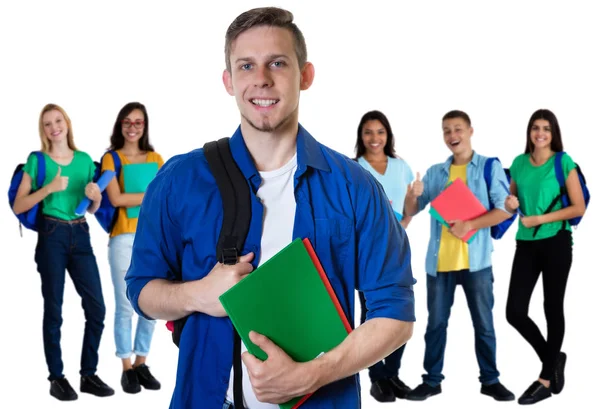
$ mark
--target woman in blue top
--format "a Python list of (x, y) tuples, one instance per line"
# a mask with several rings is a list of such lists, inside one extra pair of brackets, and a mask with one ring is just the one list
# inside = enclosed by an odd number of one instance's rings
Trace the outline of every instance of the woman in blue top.
[[(382, 186), (389, 200), (396, 217), (402, 226), (406, 229), (411, 219), (411, 216), (403, 216), (404, 201), (408, 186), (414, 179), (412, 171), (406, 161), (396, 156), (394, 146), (394, 138), (390, 124), (386, 116), (379, 111), (370, 111), (363, 115), (358, 127), (356, 146), (356, 159), (360, 165), (371, 173)], [(371, 395), (379, 402), (391, 402), (398, 398), (404, 398), (411, 389), (398, 378), (401, 358), (404, 352), (405, 344), (382, 361), (378, 362), (369, 368), (369, 375), (372, 385), (370, 391)], [(361, 324), (365, 322), (367, 310), (363, 294), (359, 291), (359, 297), (361, 305)]]

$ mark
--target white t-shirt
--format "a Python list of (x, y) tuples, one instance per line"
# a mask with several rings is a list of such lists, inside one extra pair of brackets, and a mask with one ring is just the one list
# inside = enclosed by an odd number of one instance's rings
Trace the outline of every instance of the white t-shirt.
[[(260, 172), (262, 183), (257, 193), (257, 197), (261, 200), (264, 208), (263, 219), (263, 232), (261, 238), (261, 245), (259, 266), (268, 260), (292, 241), (296, 207), (294, 192), (294, 177), (297, 166), (297, 158), (295, 154), (290, 161), (279, 169), (267, 172)], [(259, 402), (254, 394), (246, 367), (242, 360), (243, 380), (243, 390), (246, 409), (279, 409), (278, 405)], [(233, 403), (233, 369), (232, 367), (227, 395), (227, 400)], [(242, 341), (242, 353), (248, 351)]]

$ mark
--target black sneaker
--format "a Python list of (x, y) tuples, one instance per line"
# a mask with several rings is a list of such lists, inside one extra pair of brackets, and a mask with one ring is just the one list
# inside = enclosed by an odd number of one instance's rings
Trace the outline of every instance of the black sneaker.
[(560, 352), (556, 360), (554, 371), (552, 376), (550, 380), (550, 384), (551, 392), (555, 394), (559, 394), (564, 387), (565, 381), (564, 373), (567, 357), (564, 352)]
[(521, 396), (518, 400), (518, 403), (522, 405), (533, 404), (552, 396), (550, 389), (546, 387), (538, 381), (534, 381), (530, 386)]
[(140, 392), (141, 388), (136, 371), (133, 369), (128, 369), (130, 370), (123, 371), (121, 379), (121, 384), (123, 391), (127, 393), (134, 394)]
[(372, 383), (370, 390), (370, 393), (373, 398), (379, 402), (395, 402), (395, 396), (390, 383), (388, 379), (381, 379)]
[(81, 376), (80, 385), (80, 391), (84, 393), (89, 393), (96, 396), (101, 397), (105, 397), (114, 395), (114, 390), (104, 383), (98, 376), (94, 374), (94, 375), (85, 376)]
[(490, 396), (498, 401), (511, 401), (515, 399), (515, 395), (511, 392), (499, 382), (493, 384), (487, 385), (481, 385), (481, 393), (485, 395)]
[(145, 389), (154, 390), (158, 390), (162, 387), (160, 383), (151, 373), (148, 366), (146, 364), (142, 364), (134, 368), (138, 378), (139, 382)]
[(422, 383), (406, 395), (406, 400), (417, 401), (421, 401), (425, 400), (430, 397), (434, 396), (441, 393), (441, 384), (434, 387), (429, 385), (425, 383)]
[(389, 379), (390, 384), (395, 396), (400, 399), (404, 399), (409, 392), (411, 392), (411, 388), (407, 386), (404, 382), (399, 379), (398, 376), (396, 376)]
[(61, 401), (68, 401), (77, 400), (78, 396), (65, 377), (51, 381), (50, 391), (50, 395)]

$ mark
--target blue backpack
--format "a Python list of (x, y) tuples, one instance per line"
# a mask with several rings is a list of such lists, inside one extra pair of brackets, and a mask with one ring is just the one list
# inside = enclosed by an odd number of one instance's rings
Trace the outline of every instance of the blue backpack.
[[(567, 193), (565, 177), (562, 171), (561, 161), (564, 154), (562, 151), (555, 154), (555, 172), (560, 188), (560, 192), (559, 196), (561, 200), (563, 207), (567, 207), (571, 204)], [(579, 165), (575, 164), (578, 177), (582, 189), (586, 210), (590, 200), (590, 194), (585, 177)], [(571, 226), (577, 226), (580, 222), (583, 216), (580, 216), (567, 220)]]
[[(27, 211), (17, 215), (16, 216), (19, 221), (19, 227), (22, 237), (22, 225), (33, 231), (38, 231), (38, 226), (39, 218), (41, 214), (42, 202), (40, 202)], [(11, 180), (8, 194), (9, 200), (9, 204), (12, 211), (17, 194), (18, 189), (21, 183), (24, 173), (23, 168), (25, 164), (19, 164), (15, 170)], [(45, 178), (46, 170), (45, 162), (43, 153), (39, 151), (30, 152), (30, 155), (36, 155), (38, 165), (36, 183), (36, 189), (31, 191), (37, 191), (43, 186)]]
[[(560, 190), (559, 194), (555, 197), (544, 213), (549, 213), (560, 199), (563, 208), (571, 205), (566, 186), (565, 177), (562, 168), (562, 158), (565, 153), (561, 151), (555, 154), (555, 160), (554, 164), (555, 174), (559, 184)], [(575, 164), (577, 173), (582, 190), (586, 209), (587, 209), (590, 199), (590, 193), (584, 176), (578, 164)], [(583, 216), (579, 216), (568, 220), (568, 223), (572, 226), (577, 226), (580, 222)]]
[[(96, 219), (105, 231), (106, 233), (110, 233), (117, 219), (118, 213), (117, 208), (112, 205), (108, 196), (106, 188), (102, 193), (102, 200), (99, 208), (94, 214)], [(117, 181), (119, 177), (121, 168), (121, 162), (119, 156), (114, 150), (111, 150), (106, 152), (103, 156), (107, 154), (111, 154), (114, 164)], [(92, 181), (97, 182), (101, 175), (101, 162), (94, 162), (96, 166), (96, 170)]]
[[(500, 239), (504, 234), (510, 227), (516, 218), (517, 214), (518, 213), (514, 213), (511, 217), (496, 225), (491, 227), (491, 235), (493, 239)], [(494, 159), (499, 162), (499, 159), (494, 157), (495, 158), (488, 158), (485, 163), (484, 168), (484, 177), (488, 190), (488, 198), (489, 196), (489, 191), (491, 183), (491, 172)], [(509, 169), (504, 168), (504, 171), (510, 186), (511, 178)], [(490, 210), (494, 209), (494, 205), (490, 196), (489, 200), (490, 204)], [(502, 184), (505, 188), (510, 195), (510, 188)]]

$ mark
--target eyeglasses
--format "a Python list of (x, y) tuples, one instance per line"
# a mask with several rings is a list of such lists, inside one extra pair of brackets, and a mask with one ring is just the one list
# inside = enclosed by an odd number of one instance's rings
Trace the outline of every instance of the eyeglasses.
[(144, 126), (145, 122), (146, 121), (141, 120), (137, 120), (134, 122), (133, 122), (128, 119), (126, 119), (121, 121), (124, 128), (129, 128), (133, 125), (136, 129), (140, 129)]

